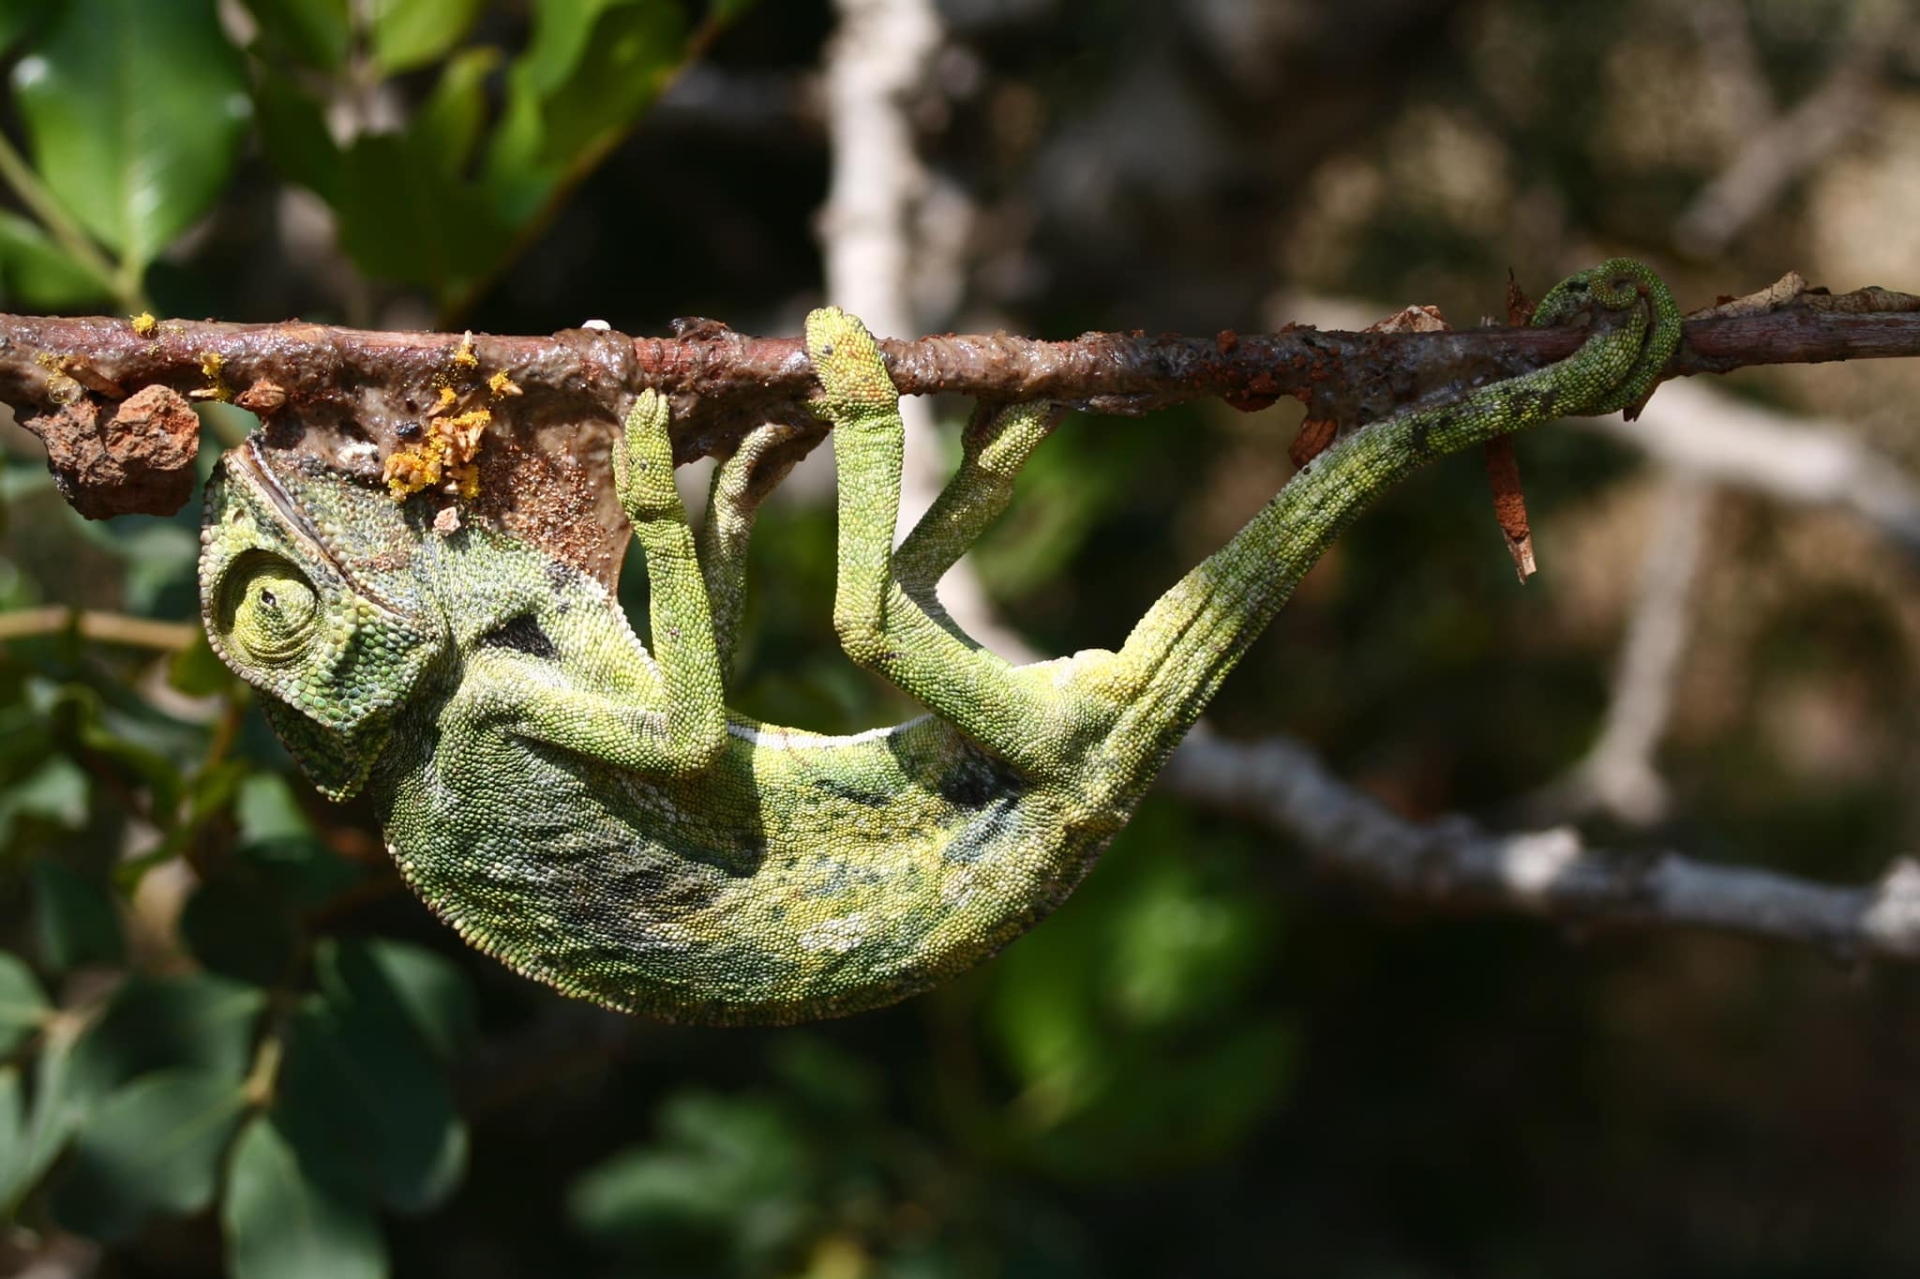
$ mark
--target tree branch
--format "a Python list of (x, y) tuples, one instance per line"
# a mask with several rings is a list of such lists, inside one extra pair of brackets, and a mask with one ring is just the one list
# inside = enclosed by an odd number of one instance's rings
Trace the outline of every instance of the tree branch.
[[(88, 516), (176, 510), (191, 487), (192, 440), (185, 399), (230, 399), (262, 416), (269, 446), (299, 450), (336, 469), (380, 477), (381, 460), (404, 448), (436, 414), (487, 414), (480, 497), (473, 510), (610, 584), (616, 578), (628, 534), (607, 480), (613, 427), (633, 392), (651, 386), (674, 397), (676, 459), (728, 454), (744, 432), (766, 421), (791, 422), (824, 436), (805, 404), (817, 389), (800, 338), (749, 338), (710, 320), (681, 320), (675, 337), (634, 339), (595, 327), (533, 337), (376, 332), (308, 325), (0, 316), (0, 396), (48, 446), (51, 467), (67, 499)], [(1052, 399), (1101, 412), (1135, 414), (1211, 396), (1251, 409), (1289, 395), (1308, 403), (1310, 418), (1352, 426), (1564, 358), (1585, 339), (1582, 328), (1348, 333), (1299, 328), (1268, 335), (1196, 337), (1093, 334), (1058, 343), (1001, 334), (883, 341), (893, 376), (905, 394), (953, 393), (993, 401)], [(1836, 297), (1809, 290), (1793, 276), (1770, 291), (1692, 318), (1666, 376), (1725, 371), (1747, 365), (1920, 355), (1920, 298), (1871, 288)], [(148, 398), (130, 415), (136, 390)]]
[(1237, 744), (1198, 729), (1183, 742), (1161, 777), (1172, 792), (1243, 813), (1301, 844), (1324, 867), (1390, 892), (1444, 907), (1508, 911), (1590, 927), (1681, 927), (1818, 946), (1843, 959), (1920, 959), (1920, 863), (1898, 858), (1879, 884), (1855, 887), (1825, 886), (1758, 869), (1707, 864), (1672, 852), (1609, 852), (1587, 848), (1571, 827), (1493, 835), (1462, 816), (1416, 825), (1341, 783), (1306, 748), (1284, 736)]

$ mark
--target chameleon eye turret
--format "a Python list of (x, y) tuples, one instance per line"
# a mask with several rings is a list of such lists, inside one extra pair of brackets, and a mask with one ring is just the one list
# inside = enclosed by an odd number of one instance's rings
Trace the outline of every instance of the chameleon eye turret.
[(614, 600), (582, 572), (476, 519), (445, 533), (377, 486), (274, 457), (252, 442), (230, 453), (209, 491), (201, 563), (204, 612), (213, 647), (256, 689), (270, 722), (327, 795), (369, 794), (400, 870), (421, 898), (478, 948), (565, 992), (625, 1010), (707, 1023), (786, 1022), (886, 1005), (980, 961), (1030, 927), (1064, 899), (1127, 818), (1165, 759), (1325, 547), (1375, 498), (1428, 460), (1556, 416), (1606, 412), (1644, 397), (1678, 343), (1679, 314), (1665, 285), (1641, 264), (1617, 259), (1562, 283), (1541, 302), (1539, 323), (1593, 315), (1585, 344), (1561, 363), (1371, 424), (1315, 458), (1227, 544), (1158, 599), (1120, 648), (1015, 668), (967, 639), (937, 606), (935, 583), (1009, 502), (1014, 475), (1054, 426), (1049, 405), (1018, 405), (976, 417), (956, 476), (896, 549), (903, 430), (896, 391), (867, 330), (833, 307), (809, 315), (806, 333), (838, 462), (838, 577), (831, 615), (848, 658), (896, 683), (931, 712), (898, 727), (833, 738), (760, 723), (724, 708), (755, 507), (792, 459), (774, 426), (750, 434), (717, 471), (698, 545), (674, 487), (666, 401), (650, 391), (636, 397), (616, 449), (616, 489), (647, 560), (655, 652), (643, 649)]
[(221, 603), (215, 615), (233, 649), (266, 666), (279, 665), (298, 658), (318, 635), (319, 601), (311, 583), (292, 562), (267, 552), (251, 552), (236, 561), (221, 589)]

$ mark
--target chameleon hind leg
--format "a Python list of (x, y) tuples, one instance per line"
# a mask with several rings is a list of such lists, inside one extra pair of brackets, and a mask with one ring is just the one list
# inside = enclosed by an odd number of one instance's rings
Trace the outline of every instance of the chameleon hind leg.
[(745, 601), (748, 546), (760, 504), (817, 442), (818, 434), (777, 423), (766, 423), (745, 435), (736, 450), (714, 470), (704, 519), (697, 540), (701, 572), (710, 606), (719, 667), (725, 684), (731, 683)]
[[(908, 576), (917, 579), (910, 594), (896, 571), (893, 541), (898, 515), (904, 431), (895, 390), (872, 337), (858, 321), (837, 308), (822, 308), (807, 316), (807, 346), (825, 393), (814, 408), (832, 423), (838, 478), (838, 547), (834, 626), (850, 659), (885, 677), (993, 753), (1029, 775), (1050, 775), (1070, 766), (1058, 743), (1073, 732), (1072, 707), (1053, 690), (1047, 676), (1012, 665), (976, 644), (914, 595), (930, 593), (935, 579), (977, 533), (972, 517), (955, 512), (959, 497), (907, 549)], [(1000, 484), (977, 465), (966, 485), (993, 488)]]

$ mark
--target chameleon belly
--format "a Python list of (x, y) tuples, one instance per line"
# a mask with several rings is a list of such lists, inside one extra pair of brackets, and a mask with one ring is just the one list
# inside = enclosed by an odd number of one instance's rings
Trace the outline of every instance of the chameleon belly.
[[(1068, 894), (1118, 823), (1077, 811), (1071, 796), (1026, 784), (943, 722), (927, 717), (892, 730), (839, 738), (787, 732), (735, 717), (720, 758), (696, 779), (658, 780), (613, 770), (594, 760), (501, 734), (402, 731), (392, 751), (392, 784), (381, 787), (391, 851), (412, 887), (470, 942), (536, 979), (616, 1008), (702, 1023), (775, 1022), (846, 1013), (895, 1001), (985, 958), (1032, 925)], [(458, 694), (442, 713), (459, 719)]]

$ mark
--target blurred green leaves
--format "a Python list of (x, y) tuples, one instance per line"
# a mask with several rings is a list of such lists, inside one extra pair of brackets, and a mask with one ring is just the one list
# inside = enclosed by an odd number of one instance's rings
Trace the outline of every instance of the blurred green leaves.
[[(1011, 1117), (1018, 1141), (1034, 1161), (1059, 1173), (1100, 1178), (1216, 1157), (1239, 1139), (1283, 1093), (1291, 1075), (1293, 1040), (1285, 1020), (1255, 1010), (1256, 983), (1269, 964), (1281, 921), (1269, 896), (1246, 891), (1232, 839), (1196, 829), (1197, 819), (1175, 806), (1149, 802), (1117, 840), (1094, 875), (1054, 917), (1010, 950), (995, 967), (986, 1012), (1007, 1064), (1022, 1083)], [(1206, 859), (1181, 857), (1178, 850), (1205, 843)]]
[[(330, 113), (329, 79), (338, 84), (345, 17), (330, 0), (253, 0), (261, 21), (258, 105), (268, 155), (287, 177), (317, 193), (334, 211), (342, 248), (372, 278), (424, 288), (448, 317), (458, 315), (540, 228), (568, 193), (645, 112), (673, 72), (741, 5), (726, 6), (695, 31), (675, 0), (535, 0), (528, 47), (509, 61), (491, 46), (458, 47), (480, 11), (476, 0), (382, 0), (371, 7), (370, 46), (375, 66), (383, 75), (441, 64), (432, 92), (397, 127), (344, 127)], [(274, 56), (284, 50), (306, 64), (305, 72)], [(491, 89), (501, 68), (497, 109)]]
[(52, 246), (16, 229), (8, 241), (11, 284), (72, 296), (91, 269), (68, 220), (117, 257), (113, 290), (130, 306), (146, 268), (167, 244), (207, 211), (223, 191), (250, 113), (241, 59), (220, 30), (213, 0), (186, 0), (160, 5), (134, 0), (72, 0), (54, 8), (54, 16), (13, 70), (12, 85), (39, 183), (53, 206), (40, 211), (74, 270), (62, 273), (50, 261)]
[(38, 983), (26, 965), (13, 956), (0, 951), (0, 1058), (9, 1055), (22, 1043), (37, 1032), (50, 1010)]
[(212, 1200), (220, 1158), (245, 1109), (246, 1099), (237, 1079), (209, 1070), (182, 1069), (148, 1074), (109, 1098), (86, 1122), (50, 1206), (64, 1227), (109, 1243), (128, 1237), (150, 1214), (189, 1214), (206, 1207)]
[(364, 1202), (316, 1183), (304, 1170), (294, 1149), (269, 1117), (252, 1119), (235, 1147), (227, 1174), (227, 1187), (221, 1210), (228, 1246), (228, 1262), (235, 1279), (374, 1279), (387, 1273), (386, 1256), (376, 1217)]

